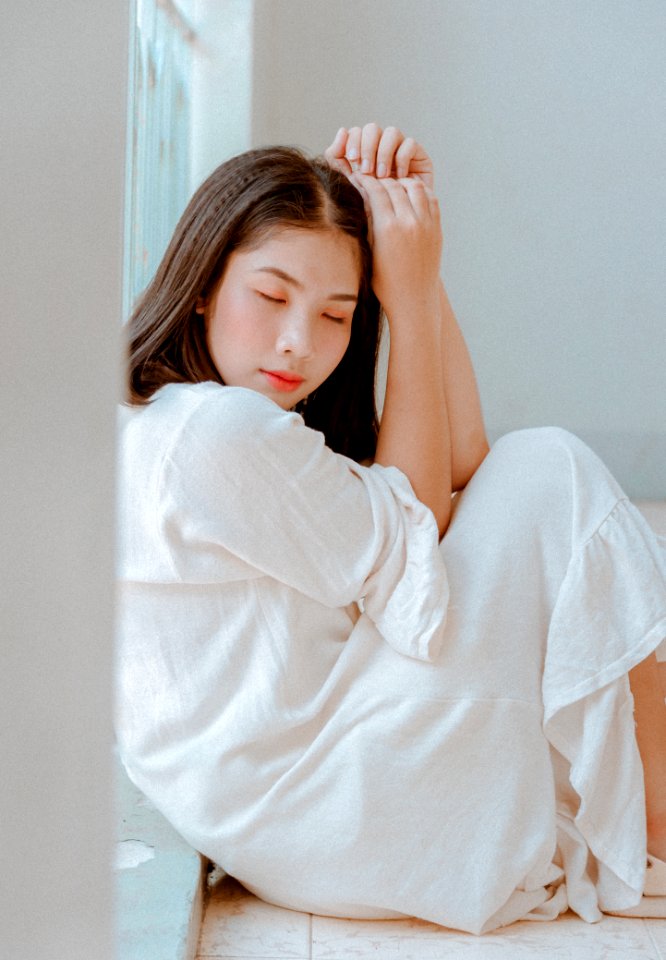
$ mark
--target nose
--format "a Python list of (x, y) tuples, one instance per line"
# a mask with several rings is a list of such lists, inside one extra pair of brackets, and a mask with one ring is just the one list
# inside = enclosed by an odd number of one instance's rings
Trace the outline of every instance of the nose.
[(276, 351), (282, 355), (293, 355), (301, 359), (308, 359), (312, 354), (314, 348), (311, 323), (307, 316), (299, 310), (284, 311), (276, 341)]

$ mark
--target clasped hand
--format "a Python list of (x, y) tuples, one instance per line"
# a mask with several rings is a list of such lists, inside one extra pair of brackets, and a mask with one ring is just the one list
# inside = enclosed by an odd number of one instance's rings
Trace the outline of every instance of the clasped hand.
[(363, 196), (369, 223), (373, 257), (373, 288), (389, 318), (411, 312), (415, 306), (430, 302), (437, 289), (442, 245), (442, 236), (438, 201), (433, 191), (434, 182), (432, 161), (422, 147), (412, 138), (407, 138), (393, 126), (383, 130), (375, 124), (368, 124), (362, 128), (341, 128), (324, 154), (329, 164), (344, 173)]

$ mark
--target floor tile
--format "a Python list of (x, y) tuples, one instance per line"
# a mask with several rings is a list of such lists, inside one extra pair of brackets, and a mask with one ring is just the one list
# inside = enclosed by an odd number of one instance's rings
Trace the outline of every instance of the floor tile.
[(308, 960), (310, 953), (311, 920), (309, 915), (279, 908), (261, 901), (247, 892), (233, 879), (225, 877), (211, 892), (206, 909), (197, 955), (199, 959), (248, 960), (255, 957), (264, 960)]
[(484, 937), (474, 937), (416, 920), (398, 921), (352, 921), (313, 917), (313, 939), (312, 960), (418, 960), (660, 960), (656, 945), (642, 921), (608, 917), (598, 924), (586, 924), (572, 914), (567, 914), (556, 921), (543, 923), (524, 921)]
[(666, 919), (662, 920), (645, 920), (644, 923), (646, 928), (658, 951), (659, 960), (666, 960)]

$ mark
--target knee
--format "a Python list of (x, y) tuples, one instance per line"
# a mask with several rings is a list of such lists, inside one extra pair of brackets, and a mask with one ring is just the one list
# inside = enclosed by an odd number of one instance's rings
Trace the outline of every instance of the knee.
[(626, 496), (599, 457), (577, 436), (560, 427), (544, 427), (518, 430), (504, 435), (494, 444), (488, 459), (493, 459), (498, 470), (511, 478), (511, 482), (518, 484), (525, 488), (540, 488), (544, 497), (547, 491), (566, 491), (571, 487), (573, 491), (594, 490), (603, 493), (605, 500), (616, 500)]
[[(467, 518), (468, 523), (475, 513), (480, 515), (482, 524), (489, 537), (505, 538), (511, 549), (529, 550), (547, 535), (564, 523), (563, 529), (570, 532), (573, 490), (572, 449), (580, 441), (565, 430), (555, 427), (521, 429), (511, 432), (498, 439), (468, 486), (453, 525)], [(553, 542), (560, 542), (559, 534)]]
[(519, 496), (540, 499), (551, 494), (559, 498), (570, 487), (574, 478), (579, 472), (578, 465), (594, 457), (592, 453), (580, 439), (565, 429), (558, 427), (539, 427), (513, 431), (499, 438), (494, 444), (488, 457), (489, 469), (498, 477), (503, 477)]
[(503, 458), (507, 458), (515, 462), (523, 461), (534, 466), (544, 459), (549, 462), (554, 456), (560, 459), (563, 453), (569, 455), (582, 449), (587, 449), (580, 439), (565, 429), (554, 426), (527, 428), (509, 432), (498, 439), (492, 447), (492, 452)]

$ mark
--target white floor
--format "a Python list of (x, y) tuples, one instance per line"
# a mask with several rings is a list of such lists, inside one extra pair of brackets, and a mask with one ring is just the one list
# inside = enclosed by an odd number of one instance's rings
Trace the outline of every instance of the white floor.
[(492, 934), (477, 938), (418, 920), (390, 921), (358, 921), (333, 919), (284, 910), (262, 902), (248, 893), (233, 880), (225, 878), (214, 889), (207, 907), (197, 960), (259, 960), (296, 960), (459, 960), (624, 960), (666, 960), (666, 920), (625, 919), (607, 916), (599, 924), (589, 925), (570, 913), (550, 923), (523, 921)]
[[(224, 878), (213, 889), (206, 909), (197, 960), (276, 960), (405, 960), (666, 960), (666, 920), (625, 919), (607, 916), (599, 924), (586, 924), (571, 913), (551, 923), (520, 922), (493, 934), (480, 937), (466, 935), (417, 920), (391, 921), (361, 921), (333, 919), (284, 910), (265, 903), (252, 896), (231, 878)], [(657, 533), (666, 536), (666, 502), (653, 503), (641, 502), (639, 506)]]

